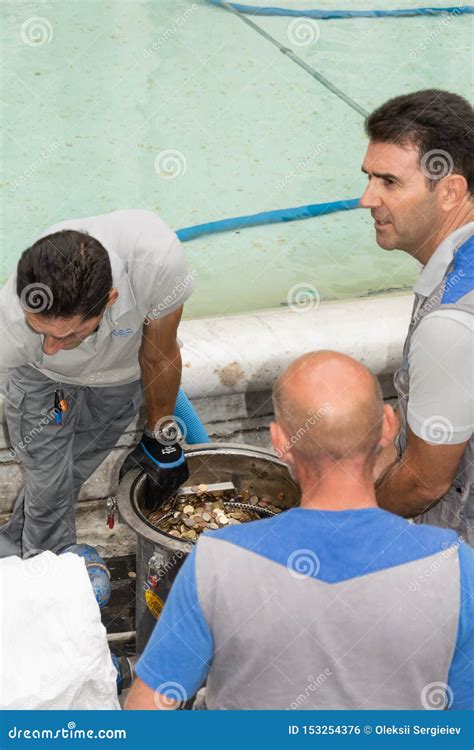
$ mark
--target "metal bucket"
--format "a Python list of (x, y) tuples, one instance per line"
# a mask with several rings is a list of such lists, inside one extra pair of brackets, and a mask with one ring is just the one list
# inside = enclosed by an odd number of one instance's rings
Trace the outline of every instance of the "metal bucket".
[[(117, 497), (117, 505), (120, 518), (137, 534), (136, 597), (136, 645), (138, 655), (142, 652), (158, 617), (178, 571), (186, 556), (192, 548), (193, 542), (181, 540), (158, 530), (150, 523), (142, 512), (144, 486), (146, 477), (142, 472), (134, 471), (128, 473), (121, 482)], [(278, 504), (288, 509), (299, 502), (299, 491), (289, 474), (287, 467), (268, 450), (241, 444), (208, 444), (187, 446), (185, 450), (190, 476), (186, 484), (195, 485), (232, 481), (239, 492), (246, 489), (257, 495), (275, 495), (283, 491), (285, 499)]]

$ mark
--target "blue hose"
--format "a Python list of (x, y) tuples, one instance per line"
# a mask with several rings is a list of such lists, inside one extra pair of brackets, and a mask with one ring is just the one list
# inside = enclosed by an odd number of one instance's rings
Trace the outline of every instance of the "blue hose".
[[(236, 10), (245, 14), (275, 16), (304, 16), (321, 20), (355, 18), (407, 17), (420, 16), (436, 16), (440, 14), (456, 13), (454, 14), (474, 13), (474, 6), (453, 6), (441, 8), (423, 7), (392, 10), (317, 10), (303, 9), (299, 10), (293, 9), (274, 7), (265, 7), (246, 5), (238, 3), (228, 3)], [(217, 6), (221, 5), (220, 0), (209, 0), (212, 4)]]
[(286, 222), (319, 216), (339, 211), (349, 210), (359, 208), (359, 198), (332, 202), (307, 205), (269, 211), (210, 222), (180, 229), (176, 231), (178, 238), (184, 243), (206, 234), (211, 234), (240, 229), (248, 227), (273, 223)]
[(174, 415), (177, 419), (179, 425), (180, 421), (186, 428), (184, 436), (187, 444), (210, 443), (211, 441), (202, 423), (193, 406), (181, 388), (179, 388)]

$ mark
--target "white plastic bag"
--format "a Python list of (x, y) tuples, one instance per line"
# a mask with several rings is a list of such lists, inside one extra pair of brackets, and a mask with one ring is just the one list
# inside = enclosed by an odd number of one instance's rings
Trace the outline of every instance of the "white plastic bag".
[(111, 658), (105, 631), (83, 559), (72, 553), (57, 555), (51, 552), (44, 552), (25, 560), (15, 557), (0, 559), (0, 709), (119, 709), (116, 686), (116, 671)]

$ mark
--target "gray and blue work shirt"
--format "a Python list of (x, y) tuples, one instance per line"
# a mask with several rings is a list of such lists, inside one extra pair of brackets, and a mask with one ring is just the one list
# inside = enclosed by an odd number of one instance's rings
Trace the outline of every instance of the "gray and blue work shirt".
[(183, 565), (135, 672), (154, 691), (179, 701), (191, 697), (207, 679), (205, 705), (210, 709), (384, 709), (473, 708), (474, 606), (474, 549), (459, 541), (454, 531), (415, 524), (378, 508), (338, 511), (323, 511), (295, 508), (271, 518), (203, 534)]
[(456, 230), (441, 243), (422, 270), (414, 287), (415, 299), (411, 321), (404, 348), (402, 366), (395, 375), (395, 386), (397, 390), (401, 423), (398, 445), (400, 455), (404, 452), (407, 442), (407, 426), (426, 443), (435, 445), (467, 443), (452, 486), (436, 505), (418, 517), (416, 521), (454, 528), (472, 545), (474, 544), (474, 408), (473, 385), (474, 345), (473, 329), (474, 315), (474, 222)]
[(54, 381), (94, 387), (119, 385), (133, 382), (140, 378), (138, 355), (145, 320), (154, 320), (170, 314), (184, 303), (194, 289), (196, 273), (189, 269), (184, 249), (176, 235), (155, 212), (138, 209), (128, 209), (86, 218), (63, 221), (48, 228), (41, 236), (46, 236), (62, 230), (73, 230), (86, 232), (100, 242), (108, 253), (112, 271), (112, 284), (118, 291), (118, 301), (106, 308), (98, 329), (76, 348), (47, 355), (42, 350), (42, 337), (31, 330), (25, 320), (25, 315), (16, 292), (16, 273), (12, 274), (0, 292), (0, 324), (2, 331), (0, 342), (0, 381), (5, 380), (10, 369), (29, 364)]

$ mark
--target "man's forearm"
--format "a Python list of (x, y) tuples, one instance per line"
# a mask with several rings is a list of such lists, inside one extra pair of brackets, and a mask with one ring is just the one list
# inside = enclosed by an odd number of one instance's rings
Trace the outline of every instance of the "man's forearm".
[(165, 353), (155, 350), (142, 350), (139, 358), (145, 398), (147, 409), (147, 420), (149, 428), (153, 429), (158, 421), (165, 416), (172, 416), (175, 408), (176, 400), (181, 380), (182, 363), (179, 346), (176, 341), (176, 346)]
[(438, 499), (423, 484), (403, 458), (392, 465), (384, 475), (376, 483), (376, 496), (379, 507), (402, 516), (413, 517), (418, 515), (428, 509)]

